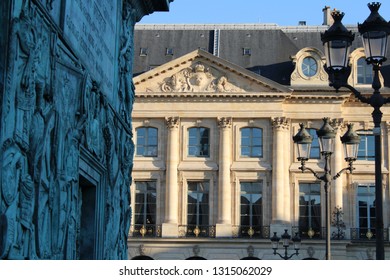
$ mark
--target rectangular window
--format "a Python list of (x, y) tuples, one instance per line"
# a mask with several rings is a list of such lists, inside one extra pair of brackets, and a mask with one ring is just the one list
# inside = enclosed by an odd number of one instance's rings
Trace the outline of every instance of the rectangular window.
[(367, 63), (364, 57), (361, 58), (357, 60), (357, 83), (360, 84), (372, 84), (373, 80), (373, 72), (372, 65), (367, 64)]
[(320, 238), (321, 236), (321, 198), (320, 183), (300, 183), (299, 186), (299, 234), (301, 237)]
[(208, 236), (209, 218), (209, 181), (194, 181), (192, 182), (188, 182), (188, 186), (187, 217), (187, 236)]
[(209, 140), (210, 142), (209, 135), (209, 129), (204, 127), (193, 127), (195, 128), (190, 128), (188, 131), (188, 154), (189, 156), (200, 157), (207, 157), (210, 155), (209, 150)]
[(375, 204), (375, 185), (359, 185), (357, 195), (357, 207), (358, 233), (359, 239), (369, 239), (375, 235), (375, 221), (376, 217)]
[(372, 133), (371, 131), (357, 131), (357, 132), (361, 138), (360, 137), (360, 141), (358, 151), (358, 155), (357, 160), (375, 161), (375, 137)]
[(251, 49), (249, 48), (243, 48), (243, 55), (246, 56), (250, 56), (251, 54)]
[(240, 236), (252, 238), (253, 237), (262, 237), (262, 219), (263, 213), (262, 209), (263, 205), (262, 182), (257, 181), (253, 182), (240, 182)]
[(134, 216), (133, 226), (134, 226), (134, 236), (155, 236), (156, 232), (156, 203), (157, 199), (156, 186), (156, 181), (135, 181), (135, 195)]
[(166, 48), (166, 52), (165, 55), (170, 55), (170, 56), (174, 55), (174, 51), (173, 48)]
[(136, 129), (137, 138), (136, 149), (136, 155), (138, 156), (151, 157), (155, 157), (157, 156), (158, 146), (158, 130), (157, 128), (149, 127), (140, 127)]
[(244, 157), (262, 157), (263, 155), (263, 132), (261, 128), (255, 128), (249, 127), (251, 128), (242, 128), (241, 131), (241, 156)]
[(317, 134), (317, 130), (315, 129), (307, 129), (310, 134), (311, 135), (313, 140), (311, 145), (310, 154), (310, 159), (319, 159), (320, 157), (320, 149), (319, 140)]

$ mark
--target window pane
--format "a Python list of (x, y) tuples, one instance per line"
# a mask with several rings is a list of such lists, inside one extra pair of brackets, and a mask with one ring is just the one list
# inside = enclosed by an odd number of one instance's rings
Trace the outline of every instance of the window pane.
[(358, 153), (358, 160), (362, 160), (373, 161), (375, 160), (375, 137), (372, 133), (371, 131), (358, 131), (359, 136), (360, 134), (361, 139), (359, 144)]
[(299, 194), (300, 192), (299, 201), (299, 227), (300, 235), (306, 237), (308, 236), (308, 231), (313, 229), (314, 233), (314, 237), (320, 237), (321, 231), (321, 198), (320, 183), (299, 183)]
[(202, 127), (196, 128), (190, 128), (188, 131), (188, 155), (191, 156), (197, 156), (201, 157), (205, 156), (209, 156), (209, 129), (207, 128)]
[(260, 128), (242, 128), (241, 131), (241, 156), (248, 157), (262, 157), (263, 153), (263, 148), (262, 129)]
[(188, 187), (187, 210), (187, 225), (208, 226), (209, 224), (209, 183), (207, 182), (188, 182)]
[(157, 156), (158, 148), (157, 150), (158, 144), (158, 129), (150, 127), (141, 127), (136, 129), (137, 136), (136, 155), (139, 156)]
[(241, 195), (240, 201), (241, 205), (240, 209), (241, 213), (240, 212), (241, 220), (241, 226), (262, 226), (262, 182), (254, 181), (256, 182), (241, 182), (240, 184), (241, 192), (240, 197)]
[(311, 145), (310, 158), (313, 159), (319, 159), (320, 157), (320, 151), (319, 140), (317, 134), (317, 130), (315, 129), (307, 129), (309, 133), (312, 137), (313, 140)]

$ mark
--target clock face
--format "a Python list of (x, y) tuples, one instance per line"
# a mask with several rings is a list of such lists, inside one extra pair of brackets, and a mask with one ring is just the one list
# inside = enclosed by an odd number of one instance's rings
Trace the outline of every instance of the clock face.
[(302, 66), (302, 71), (305, 76), (310, 77), (314, 76), (317, 72), (318, 68), (317, 61), (313, 58), (311, 57), (307, 57), (303, 59)]

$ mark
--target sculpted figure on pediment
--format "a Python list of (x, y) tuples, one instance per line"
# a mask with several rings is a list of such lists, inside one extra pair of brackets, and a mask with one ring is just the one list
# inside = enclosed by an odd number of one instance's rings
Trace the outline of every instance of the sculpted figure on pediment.
[(191, 68), (184, 69), (168, 78), (161, 86), (162, 92), (234, 92), (232, 91), (239, 92), (243, 91), (243, 90), (229, 82), (227, 76), (223, 75), (217, 75), (220, 73), (213, 74), (211, 69), (208, 68), (203, 64), (199, 62)]

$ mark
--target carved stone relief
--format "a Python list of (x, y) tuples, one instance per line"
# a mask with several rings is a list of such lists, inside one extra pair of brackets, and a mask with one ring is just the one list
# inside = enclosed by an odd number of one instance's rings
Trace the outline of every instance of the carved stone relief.
[[(125, 106), (122, 113), (115, 111), (116, 104), (110, 104), (106, 94), (90, 76), (88, 71), (62, 41), (45, 18), (47, 12), (41, 12), (41, 8), (51, 11), (60, 1), (41, 1), (43, 5), (36, 7), (33, 2), (26, 0), (21, 3), (20, 16), (12, 20), (6, 76), (5, 93), (2, 106), (1, 144), (2, 164), (0, 193), (0, 259), (76, 259), (80, 257), (79, 244), (80, 239), (82, 195), (79, 179), (80, 147), (102, 166), (108, 180), (104, 183), (105, 193), (96, 199), (96, 207), (105, 208), (100, 218), (105, 220), (105, 232), (100, 234), (104, 237), (98, 246), (102, 251), (100, 256), (109, 259), (127, 259), (127, 236), (130, 223), (130, 201), (129, 192), (134, 146), (129, 126), (134, 91), (131, 82), (131, 68), (127, 68), (124, 100)], [(132, 22), (127, 22), (129, 30), (128, 36), (132, 36)], [(131, 60), (124, 63), (130, 66)]]
[(243, 92), (244, 90), (236, 86), (229, 82), (227, 76), (223, 75), (218, 71), (214, 69), (207, 68), (203, 63), (197, 61), (192, 67), (186, 68), (173, 75), (165, 80), (161, 85), (161, 90), (164, 92), (233, 92)]

